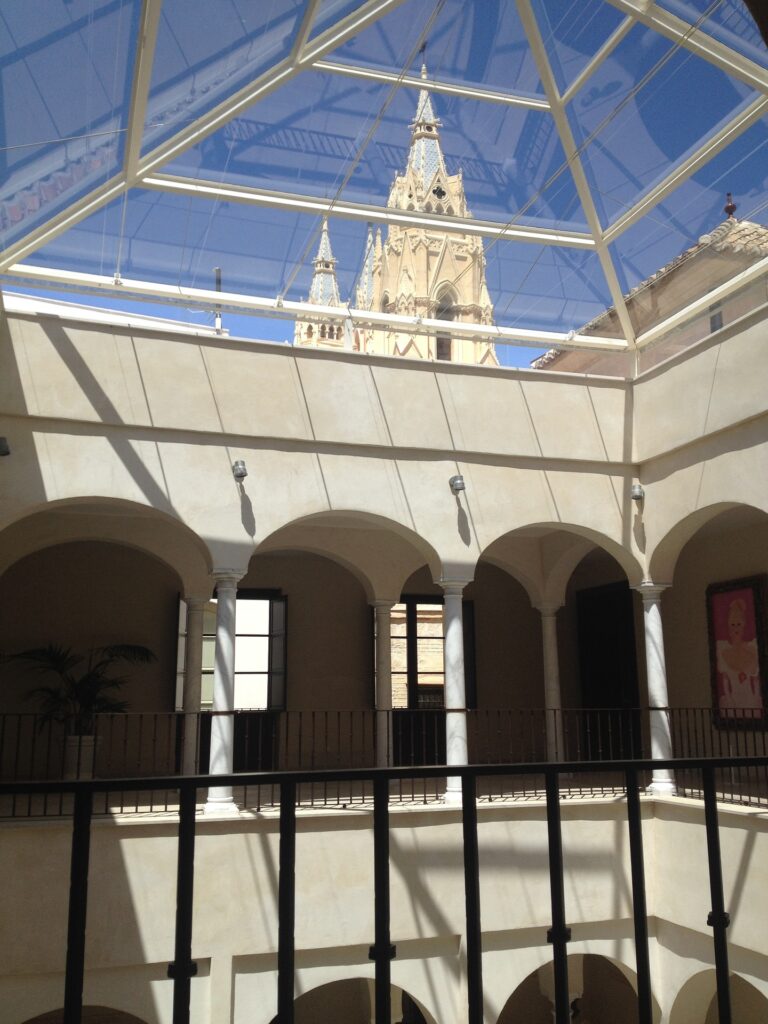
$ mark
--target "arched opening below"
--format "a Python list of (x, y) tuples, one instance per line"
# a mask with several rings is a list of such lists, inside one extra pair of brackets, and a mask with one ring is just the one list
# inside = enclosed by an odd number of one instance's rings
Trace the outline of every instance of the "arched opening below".
[[(103, 1006), (82, 1006), (81, 1024), (146, 1024), (143, 1020), (129, 1013)], [(63, 1024), (64, 1018), (64, 1012), (63, 1008), (39, 1015), (24, 1022), (24, 1024)]]
[[(568, 956), (569, 976), (569, 992), (573, 1019), (584, 1024), (613, 1024), (617, 1021), (627, 1024), (635, 1024), (638, 1019), (637, 996), (632, 984), (622, 970), (607, 958), (596, 954), (574, 954)], [(516, 1024), (519, 1020), (529, 1024), (552, 1024), (554, 1005), (554, 994), (552, 964), (546, 964), (529, 975), (512, 994), (502, 1009), (497, 1024)]]
[[(302, 994), (294, 1002), (294, 1024), (325, 1024), (329, 1021), (342, 1021), (346, 1024), (369, 1024), (374, 1017), (375, 986), (372, 979), (355, 978), (327, 983)], [(391, 985), (392, 1021), (401, 1024), (435, 1024), (434, 1020), (420, 1002), (407, 992), (396, 985)], [(277, 1024), (277, 1017), (270, 1023)]]
[[(669, 1018), (670, 1024), (718, 1024), (719, 1019), (717, 1002), (716, 977), (714, 969), (709, 969), (696, 974), (683, 985), (676, 997)], [(768, 1018), (768, 999), (752, 984), (740, 975), (731, 974), (729, 980), (732, 1020), (734, 1024), (760, 1024)]]

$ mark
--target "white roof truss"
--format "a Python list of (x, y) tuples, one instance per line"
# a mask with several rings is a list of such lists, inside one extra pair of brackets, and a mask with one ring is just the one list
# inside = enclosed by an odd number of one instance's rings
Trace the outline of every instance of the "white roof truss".
[(635, 334), (615, 268), (607, 245), (603, 240), (601, 227), (590, 189), (568, 119), (564, 104), (559, 94), (554, 75), (543, 42), (538, 25), (529, 0), (517, 0), (517, 7), (548, 99), (560, 139), (587, 222), (593, 236), (597, 252), (624, 336), (630, 343), (634, 343)]
[(322, 60), (313, 63), (314, 69), (345, 76), (379, 82), (388, 83), (470, 99), (497, 103), (524, 108), (545, 111), (549, 110), (549, 103), (546, 99), (460, 84), (444, 82), (429, 78), (425, 79), (412, 75), (402, 75), (377, 69), (360, 67), (346, 63)]
[(351, 318), (354, 325), (362, 327), (397, 329), (416, 334), (442, 334), (502, 344), (544, 347), (553, 346), (615, 351), (626, 351), (627, 343), (622, 339), (583, 336), (573, 333), (553, 332), (433, 319), (341, 307), (324, 306), (303, 302), (163, 284), (138, 280), (123, 279), (118, 283), (110, 277), (19, 264), (10, 269), (8, 277), (58, 288), (84, 289), (120, 296), (133, 296), (186, 307), (195, 306), (207, 310), (218, 308), (294, 320), (298, 318), (320, 322)]
[(325, 216), (330, 215), (353, 220), (411, 227), (420, 227), (445, 233), (471, 234), (493, 239), (553, 245), (584, 249), (595, 249), (594, 239), (588, 234), (444, 215), (426, 214), (369, 204), (356, 203), (250, 187), (220, 184), (216, 182), (165, 174), (157, 174), (143, 178), (140, 183), (143, 187), (173, 193), (238, 202), (254, 206), (265, 207)]
[(647, 0), (608, 0), (614, 7), (719, 68), (728, 74), (739, 79), (757, 91), (768, 93), (768, 71), (731, 47), (721, 42), (701, 29)]

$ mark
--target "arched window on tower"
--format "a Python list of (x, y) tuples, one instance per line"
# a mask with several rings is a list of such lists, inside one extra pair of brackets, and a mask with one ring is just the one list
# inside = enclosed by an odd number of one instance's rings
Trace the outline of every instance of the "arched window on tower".
[[(455, 320), (455, 296), (450, 288), (444, 287), (438, 294), (435, 318), (440, 320), (451, 321)], [(436, 337), (436, 359), (446, 361), (451, 361), (452, 355), (451, 335), (438, 333)]]

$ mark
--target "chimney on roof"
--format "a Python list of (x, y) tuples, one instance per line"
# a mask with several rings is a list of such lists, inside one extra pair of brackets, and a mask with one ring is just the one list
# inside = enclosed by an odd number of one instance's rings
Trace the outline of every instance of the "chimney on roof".
[(734, 203), (732, 194), (729, 191), (726, 196), (727, 201), (724, 210), (729, 220), (735, 219), (734, 215), (737, 209), (737, 204)]

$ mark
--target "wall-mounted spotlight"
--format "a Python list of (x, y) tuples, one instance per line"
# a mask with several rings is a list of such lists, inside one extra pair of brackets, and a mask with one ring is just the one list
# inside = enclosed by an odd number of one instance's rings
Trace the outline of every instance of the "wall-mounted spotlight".
[(636, 502), (643, 502), (645, 495), (644, 487), (639, 483), (634, 483), (631, 488), (631, 499)]
[(242, 460), (235, 460), (232, 465), (232, 469), (233, 475), (236, 481), (241, 484), (247, 476), (248, 474), (245, 462)]
[(449, 485), (452, 493), (457, 496), (466, 489), (466, 485), (463, 476), (458, 474), (453, 476), (449, 479)]
[(10, 455), (11, 451), (8, 441), (7, 437), (1, 436), (0, 439), (0, 457)]

